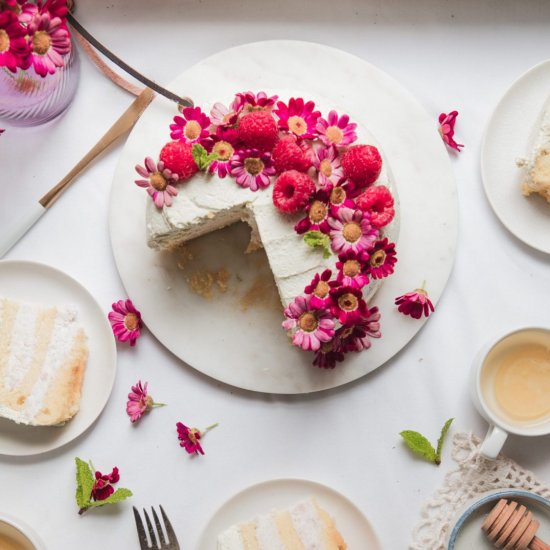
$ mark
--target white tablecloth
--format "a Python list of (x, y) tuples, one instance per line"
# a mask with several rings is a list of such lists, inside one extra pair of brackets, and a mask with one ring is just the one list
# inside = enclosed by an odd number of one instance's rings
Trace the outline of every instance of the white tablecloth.
[[(244, 392), (204, 377), (172, 356), (146, 331), (135, 349), (120, 346), (117, 378), (111, 399), (95, 426), (75, 442), (47, 455), (23, 459), (0, 458), (0, 510), (7, 511), (34, 526), (50, 550), (137, 548), (131, 507), (162, 503), (171, 515), (184, 549), (195, 549), (201, 529), (226, 498), (257, 481), (295, 476), (320, 481), (346, 494), (371, 520), (386, 550), (406, 549), (422, 505), (453, 466), (447, 448), (440, 468), (411, 457), (397, 434), (405, 428), (418, 429), (435, 441), (445, 418), (455, 416), (454, 430), (473, 430), (482, 435), (487, 427), (471, 405), (467, 383), (469, 366), (477, 349), (494, 333), (524, 325), (548, 325), (548, 257), (521, 244), (497, 221), (484, 195), (479, 170), (479, 150), (485, 124), (499, 98), (517, 76), (548, 56), (550, 4), (544, 0), (467, 2), (442, 2), (438, 0), (332, 1), (167, 0), (161, 3), (141, 0), (80, 1), (77, 14), (84, 25), (122, 58), (163, 84), (201, 58), (226, 47), (257, 40), (282, 38), (317, 41), (354, 53), (391, 74), (411, 90), (435, 120), (441, 111), (460, 110), (456, 138), (466, 145), (462, 153), (453, 157), (460, 203), (460, 232), (455, 268), (434, 316), (414, 340), (388, 364), (358, 382), (336, 390), (308, 396), (284, 397)], [(0, 231), (4, 231), (30, 203), (36, 200), (72, 167), (125, 109), (132, 98), (109, 82), (83, 57), (80, 87), (71, 110), (53, 124), (33, 129), (9, 129), (0, 139)], [(36, 227), (6, 257), (10, 259), (30, 259), (51, 264), (74, 276), (91, 291), (107, 312), (112, 301), (125, 296), (111, 253), (107, 216), (112, 175), (121, 147), (120, 143), (90, 167)], [(102, 472), (117, 464), (121, 472), (121, 485), (133, 489), (132, 501), (78, 516), (74, 496), (74, 456), (91, 459)], [(550, 437), (531, 439), (513, 437), (504, 451), (540, 476), (550, 481)], [(137, 378), (148, 380), (154, 397), (169, 404), (132, 427), (125, 414), (126, 394)], [(201, 428), (218, 420), (221, 425), (205, 439), (206, 456), (193, 460), (177, 445), (174, 423), (179, 420)]]

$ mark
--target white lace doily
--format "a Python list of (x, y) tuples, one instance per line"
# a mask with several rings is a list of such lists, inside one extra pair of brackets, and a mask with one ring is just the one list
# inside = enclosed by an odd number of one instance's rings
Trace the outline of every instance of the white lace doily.
[(423, 508), (420, 521), (414, 531), (410, 550), (444, 550), (446, 537), (451, 526), (451, 522), (463, 506), (470, 500), (490, 490), (511, 488), (528, 490), (550, 499), (550, 486), (544, 484), (531, 472), (522, 468), (514, 461), (502, 455), (495, 460), (488, 460), (481, 456), (478, 451), (480, 439), (470, 433), (456, 433), (453, 438), (452, 456), (459, 466), (457, 470), (447, 473), (442, 487), (435, 492), (431, 499)]

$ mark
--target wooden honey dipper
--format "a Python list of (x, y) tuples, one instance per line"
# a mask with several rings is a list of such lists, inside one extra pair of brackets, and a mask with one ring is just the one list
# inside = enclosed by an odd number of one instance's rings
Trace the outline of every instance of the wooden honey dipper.
[(494, 543), (495, 547), (507, 550), (550, 550), (550, 545), (535, 536), (540, 524), (526, 508), (514, 501), (508, 501), (505, 499), (500, 499), (489, 514), (482, 525), (482, 529), (487, 535), (490, 541)]

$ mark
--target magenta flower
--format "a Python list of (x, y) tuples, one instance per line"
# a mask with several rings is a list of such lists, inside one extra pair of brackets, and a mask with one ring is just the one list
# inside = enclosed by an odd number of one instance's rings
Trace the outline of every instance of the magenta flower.
[(316, 190), (316, 192), (311, 196), (309, 204), (305, 208), (307, 215), (296, 224), (294, 228), (297, 233), (302, 234), (309, 231), (318, 230), (328, 235), (330, 228), (328, 224), (329, 208), (328, 202), (329, 198), (329, 193), (325, 190)]
[(439, 121), (440, 125), (438, 130), (443, 140), (447, 146), (460, 152), (461, 148), (465, 146), (462, 144), (458, 144), (454, 139), (454, 128), (456, 123), (456, 119), (459, 113), (456, 110), (449, 113), (450, 114), (441, 113), (439, 117)]
[(380, 325), (380, 314), (377, 307), (374, 307), (367, 312), (366, 317), (362, 319), (355, 324), (350, 326), (343, 326), (337, 331), (337, 335), (340, 340), (340, 344), (344, 352), (353, 351), (358, 352), (371, 348), (371, 338), (381, 338)]
[(369, 283), (369, 275), (370, 267), (368, 262), (369, 258), (369, 254), (365, 251), (359, 252), (352, 250), (347, 250), (338, 256), (339, 261), (336, 263), (336, 267), (339, 271), (337, 277), (337, 281), (343, 285), (358, 289), (361, 289)]
[(315, 105), (313, 101), (304, 102), (303, 98), (290, 98), (288, 106), (280, 100), (277, 104), (278, 109), (273, 112), (279, 117), (278, 124), (279, 128), (286, 130), (291, 132), (300, 138), (309, 139), (313, 138), (316, 132), (316, 125), (321, 113), (318, 111), (314, 111)]
[(25, 37), (26, 33), (25, 29), (20, 23), (16, 15), (10, 11), (0, 12), (0, 68), (5, 67), (15, 73), (19, 67), (25, 69), (29, 67), (30, 61), (29, 54), (30, 52), (28, 43)]
[(293, 340), (293, 345), (300, 347), (305, 350), (318, 350), (323, 342), (327, 342), (333, 338), (335, 325), (333, 317), (328, 310), (313, 308), (310, 303), (311, 296), (303, 297), (299, 296), (285, 308), (284, 313), (287, 318), (282, 324), (285, 330), (290, 330), (294, 329)]
[(145, 189), (152, 198), (157, 208), (168, 207), (172, 205), (173, 201), (172, 197), (178, 194), (175, 185), (180, 177), (166, 168), (163, 161), (156, 163), (150, 156), (144, 159), (144, 167), (137, 165), (135, 167), (136, 172), (145, 179), (135, 180), (136, 185)]
[(243, 149), (236, 152), (231, 159), (230, 164), (230, 173), (236, 180), (237, 184), (243, 187), (248, 188), (252, 191), (256, 191), (268, 187), (271, 181), (269, 176), (275, 175), (275, 169), (272, 164), (270, 152), (262, 152), (256, 149)]
[(388, 276), (394, 272), (394, 267), (397, 260), (395, 248), (395, 244), (388, 242), (387, 237), (382, 240), (378, 240), (369, 252), (369, 263), (370, 267), (369, 271), (371, 276), (375, 279), (380, 279)]
[(332, 298), (332, 303), (331, 312), (338, 320), (342, 325), (352, 325), (356, 324), (368, 315), (368, 310), (367, 305), (363, 298), (362, 290), (348, 286), (340, 286), (335, 288), (331, 289), (330, 293)]
[(5, 129), (1, 129), (0, 127), (0, 135), (2, 135), (5, 131)]
[(205, 454), (200, 442), (201, 438), (209, 431), (217, 426), (217, 423), (208, 427), (202, 432), (196, 428), (190, 428), (182, 423), (177, 421), (176, 427), (181, 447), (185, 448), (188, 454), (204, 455)]
[(360, 210), (355, 210), (346, 207), (342, 207), (335, 213), (335, 217), (329, 217), (328, 223), (331, 228), (330, 234), (331, 240), (331, 245), (334, 252), (338, 253), (352, 250), (358, 253), (367, 250), (373, 246), (378, 236), (378, 230), (372, 227), (369, 214)]
[(106, 499), (114, 493), (113, 485), (119, 481), (120, 477), (118, 468), (115, 466), (110, 474), (103, 474), (97, 470), (95, 473), (95, 480), (92, 489), (91, 498), (96, 501), (101, 501)]
[(398, 311), (406, 315), (408, 315), (416, 319), (420, 319), (423, 315), (427, 317), (431, 314), (429, 313), (436, 311), (428, 296), (427, 292), (422, 288), (421, 288), (396, 298), (395, 303), (398, 307)]
[(131, 346), (134, 346), (141, 333), (142, 323), (140, 312), (136, 309), (131, 300), (120, 300), (112, 304), (113, 311), (109, 312), (108, 317), (112, 327), (113, 332), (117, 340), (121, 342), (125, 342), (129, 341)]
[(131, 391), (128, 395), (128, 399), (126, 407), (126, 411), (132, 423), (138, 421), (145, 413), (150, 411), (155, 407), (164, 406), (164, 403), (155, 403), (152, 396), (148, 395), (147, 387), (149, 383), (145, 382), (142, 386), (142, 381), (138, 381), (135, 385), (131, 387)]
[(330, 110), (327, 121), (321, 117), (317, 123), (316, 128), (320, 139), (325, 145), (330, 146), (332, 145), (340, 147), (347, 146), (354, 142), (357, 138), (355, 131), (357, 124), (349, 122), (349, 116), (345, 114), (339, 117), (335, 110)]
[(338, 154), (335, 148), (331, 146), (327, 148), (321, 147), (316, 150), (313, 156), (313, 165), (318, 172), (318, 181), (321, 186), (325, 187), (329, 185), (336, 185), (341, 181), (344, 176), (344, 174)]
[(327, 369), (331, 369), (335, 368), (336, 364), (343, 361), (345, 357), (344, 352), (341, 347), (339, 338), (336, 336), (330, 341), (322, 344), (320, 348), (315, 353), (314, 359), (312, 364), (320, 368)]
[(48, 12), (36, 13), (29, 22), (27, 29), (31, 51), (30, 56), (34, 69), (40, 76), (44, 77), (48, 74), (53, 74), (59, 68), (64, 66), (64, 61), (63, 56), (67, 55), (71, 49), (70, 35), (66, 27), (61, 18), (57, 17), (52, 18)]
[(217, 102), (213, 106), (210, 113), (210, 120), (213, 125), (222, 127), (235, 125), (237, 121), (237, 112), (230, 109), (221, 103)]
[(278, 98), (277, 94), (273, 96), (268, 96), (265, 92), (261, 91), (256, 94), (250, 91), (249, 91), (236, 94), (230, 108), (237, 113), (245, 112), (249, 112), (255, 108), (268, 109), (272, 108)]
[(170, 125), (171, 133), (171, 138), (186, 143), (192, 144), (197, 143), (202, 144), (208, 138), (209, 134), (208, 128), (210, 125), (210, 118), (202, 112), (201, 107), (187, 107), (182, 110), (182, 116), (174, 116), (174, 123)]
[(220, 178), (224, 178), (230, 172), (231, 160), (235, 153), (233, 145), (228, 141), (220, 139), (213, 144), (212, 152), (217, 154), (218, 158), (209, 164), (208, 171), (212, 174), (217, 173)]
[(325, 269), (321, 274), (316, 273), (310, 284), (305, 287), (304, 292), (306, 295), (310, 296), (310, 307), (318, 309), (325, 309), (330, 307), (332, 303), (332, 299), (330, 295), (330, 290), (335, 284), (330, 281), (332, 273), (330, 269)]

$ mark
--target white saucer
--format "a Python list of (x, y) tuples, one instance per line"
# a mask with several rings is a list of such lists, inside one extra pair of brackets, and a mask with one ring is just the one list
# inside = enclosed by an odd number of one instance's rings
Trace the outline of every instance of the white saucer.
[(521, 183), (524, 171), (515, 164), (516, 159), (528, 155), (537, 132), (538, 123), (544, 107), (550, 95), (550, 59), (532, 68), (514, 82), (496, 106), (487, 126), (482, 146), (481, 159), (481, 169), (483, 182), (488, 199), (495, 213), (506, 228), (521, 241), (542, 252), (550, 253), (550, 205), (543, 197), (532, 195), (525, 198), (521, 192)]
[(381, 550), (380, 544), (370, 523), (360, 510), (344, 496), (336, 491), (319, 483), (301, 479), (279, 479), (264, 482), (245, 489), (230, 499), (214, 514), (201, 535), (198, 550), (211, 550), (216, 547), (217, 536), (232, 525), (244, 521), (251, 519), (259, 514), (267, 513), (274, 509), (283, 509), (299, 501), (313, 496), (334, 520), (337, 527), (350, 549), (373, 550)]
[(32, 528), (22, 521), (10, 515), (4, 513), (0, 511), (0, 536), (4, 535), (9, 537), (16, 542), (22, 545), (21, 548), (32, 548), (32, 550), (47, 550), (45, 545), (37, 534)]
[(116, 348), (110, 325), (106, 314), (87, 290), (79, 283), (63, 272), (46, 265), (27, 261), (0, 261), (0, 295), (14, 299), (47, 304), (74, 304), (78, 310), (78, 319), (88, 335), (89, 359), (83, 383), (81, 404), (79, 413), (65, 425), (60, 427), (35, 427), (20, 425), (5, 419), (0, 419), (0, 455), (20, 456), (40, 454), (60, 447), (75, 439), (89, 428), (101, 413), (109, 397), (114, 383), (116, 368)]

